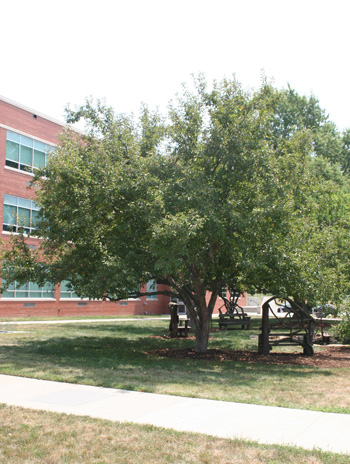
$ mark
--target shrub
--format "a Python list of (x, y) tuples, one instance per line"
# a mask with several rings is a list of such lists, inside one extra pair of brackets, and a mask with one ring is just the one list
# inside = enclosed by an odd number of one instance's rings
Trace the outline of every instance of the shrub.
[(317, 314), (318, 312), (322, 313), (323, 318), (324, 317), (329, 317), (327, 316), (334, 317), (339, 317), (340, 312), (339, 308), (338, 308), (331, 304), (326, 303), (318, 306), (315, 308), (313, 308), (314, 313)]
[(350, 344), (350, 310), (346, 310), (342, 316), (342, 319), (336, 330), (336, 334), (340, 341), (345, 344)]

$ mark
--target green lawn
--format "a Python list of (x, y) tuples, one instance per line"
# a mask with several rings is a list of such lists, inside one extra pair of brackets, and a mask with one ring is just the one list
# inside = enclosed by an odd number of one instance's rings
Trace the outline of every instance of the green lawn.
[[(141, 391), (241, 402), (346, 413), (350, 413), (350, 369), (325, 369), (301, 366), (249, 364), (231, 361), (212, 362), (201, 360), (178, 360), (152, 356), (147, 353), (153, 349), (172, 347), (193, 347), (193, 340), (180, 339), (174, 340), (163, 338), (167, 331), (168, 321), (140, 319), (134, 322), (123, 321), (50, 325), (11, 325), (1, 326), (0, 331), (6, 329), (15, 333), (0, 333), (0, 373), (45, 379)], [(226, 331), (214, 332), (210, 341), (210, 348), (257, 350), (257, 338), (250, 338), (250, 334), (257, 334), (260, 321), (256, 321), (252, 331)], [(299, 347), (292, 347), (293, 351), (302, 351)]]

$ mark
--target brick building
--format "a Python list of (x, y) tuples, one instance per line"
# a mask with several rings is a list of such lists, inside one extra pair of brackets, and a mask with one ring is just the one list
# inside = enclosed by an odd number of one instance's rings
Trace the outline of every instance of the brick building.
[[(55, 149), (58, 139), (58, 134), (65, 127), (63, 123), (0, 96), (0, 220), (2, 224), (1, 237), (3, 242), (9, 241), (11, 233), (16, 233), (19, 227), (23, 227), (31, 234), (28, 238), (28, 244), (36, 247), (40, 240), (35, 238), (35, 219), (38, 210), (33, 193), (28, 187), (30, 181), (36, 168), (45, 165), (48, 154)], [(55, 286), (47, 285), (41, 288), (36, 283), (28, 282), (22, 286), (16, 284), (9, 287), (7, 291), (0, 296), (0, 317), (87, 315), (146, 314), (161, 314), (168, 313), (169, 297), (162, 295), (138, 298), (117, 302), (101, 301), (80, 299), (68, 289), (65, 282)], [(216, 306), (216, 310), (223, 304), (220, 298)], [(245, 297), (241, 297), (240, 305), (245, 305)]]
[[(4, 243), (9, 240), (11, 233), (16, 233), (18, 227), (23, 226), (31, 235), (35, 235), (35, 218), (37, 214), (37, 209), (33, 193), (28, 189), (28, 185), (33, 175), (33, 171), (36, 167), (45, 165), (46, 159), (50, 151), (53, 151), (58, 140), (57, 136), (64, 126), (63, 123), (0, 96), (0, 220), (2, 224), (1, 238)], [(82, 300), (69, 290), (64, 282), (56, 286), (48, 285), (42, 288), (31, 281), (22, 286), (16, 284), (9, 287), (7, 291), (0, 296), (0, 317), (40, 316), (73, 315), (156, 314), (168, 313), (169, 297), (162, 295), (127, 300), (118, 302)], [(31, 236), (27, 239), (29, 245), (36, 246), (39, 240)]]

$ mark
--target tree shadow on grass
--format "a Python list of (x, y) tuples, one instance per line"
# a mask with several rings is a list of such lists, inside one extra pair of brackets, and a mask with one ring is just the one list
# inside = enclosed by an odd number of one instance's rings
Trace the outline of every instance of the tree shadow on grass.
[[(235, 360), (177, 359), (163, 357), (156, 354), (152, 355), (152, 351), (158, 350), (160, 346), (170, 349), (179, 347), (186, 343), (189, 349), (192, 345), (190, 341), (164, 340), (149, 337), (134, 339), (129, 339), (125, 337), (104, 337), (78, 336), (74, 338), (58, 337), (42, 340), (24, 340), (16, 345), (0, 346), (0, 358), (3, 364), (10, 364), (25, 369), (31, 366), (36, 366), (38, 370), (45, 371), (56, 370), (62, 368), (70, 368), (84, 371), (95, 379), (99, 377), (99, 372), (105, 369), (113, 371), (111, 375), (117, 375), (121, 370), (128, 372), (147, 369), (157, 371), (157, 375), (162, 378), (162, 382), (174, 382), (174, 375), (179, 374), (183, 376), (183, 381), (188, 378), (196, 382), (214, 382), (220, 378), (230, 380), (235, 379), (235, 383), (239, 382), (250, 383), (254, 381), (254, 376), (304, 377), (309, 373), (313, 373), (315, 369), (309, 366), (281, 365), (270, 365), (255, 363), (247, 363)], [(328, 376), (334, 375), (332, 371), (324, 369), (317, 369), (318, 375)], [(198, 375), (198, 379), (186, 375), (187, 371)], [(254, 374), (253, 378), (247, 378), (246, 372)], [(220, 373), (216, 372), (220, 366)]]
[[(186, 339), (166, 339), (155, 335), (155, 331), (133, 326), (107, 326), (101, 333), (101, 327), (83, 327), (68, 328), (59, 336), (44, 339), (20, 338), (9, 345), (0, 345), (0, 373), (67, 382), (93, 385), (130, 390), (167, 393), (229, 401), (259, 402), (257, 392), (289, 387), (292, 383), (295, 390), (303, 390), (298, 384), (306, 385), (321, 383), (337, 375), (336, 370), (294, 365), (269, 365), (258, 363), (247, 363), (235, 360), (177, 359), (163, 357), (150, 352), (159, 349), (193, 349), (193, 341)], [(269, 393), (269, 400), (266, 404), (274, 405)], [(212, 342), (220, 347), (221, 340)], [(40, 336), (47, 337), (47, 332), (43, 331)], [(79, 334), (80, 330), (92, 336)], [(294, 406), (289, 404), (276, 404), (289, 407)], [(165, 332), (160, 326), (160, 334)]]
[(169, 333), (169, 324), (149, 326), (127, 325), (126, 323), (118, 324), (88, 324), (84, 325), (64, 326), (66, 330), (74, 336), (74, 332), (82, 332), (86, 333), (88, 337), (95, 335), (98, 336), (103, 336), (104, 333), (107, 336), (123, 337), (130, 339), (130, 338), (147, 337), (155, 335), (158, 336), (162, 336)]

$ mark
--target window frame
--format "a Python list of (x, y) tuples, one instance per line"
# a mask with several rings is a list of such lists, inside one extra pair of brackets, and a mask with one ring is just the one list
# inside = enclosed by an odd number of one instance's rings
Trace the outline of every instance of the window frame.
[[(148, 281), (146, 285), (146, 292), (158, 291), (158, 285), (154, 278)], [(156, 294), (154, 295), (148, 295), (146, 296), (146, 300), (158, 300), (158, 295)]]
[[(20, 300), (30, 300), (55, 300), (55, 288), (54, 284), (47, 283), (43, 286), (39, 287), (35, 282), (28, 281), (21, 285), (16, 281), (12, 285), (11, 283), (9, 287), (1, 296), (1, 300)], [(13, 293), (13, 297), (6, 294), (10, 292)], [(35, 292), (36, 296), (32, 296)], [(51, 288), (47, 288), (51, 286)]]
[[(36, 231), (37, 229), (34, 225), (33, 216), (37, 216), (32, 213), (40, 211), (40, 209), (33, 200), (8, 194), (4, 194), (3, 207), (3, 217), (2, 232), (17, 233), (23, 228), (25, 235), (32, 235), (33, 231)], [(6, 206), (9, 207), (15, 208), (15, 215), (13, 223), (5, 222), (5, 212)], [(20, 215), (20, 209), (25, 211), (29, 211), (29, 224), (21, 224)]]
[[(60, 286), (60, 300), (73, 300), (71, 299), (78, 300), (82, 300), (82, 298), (77, 295), (74, 291), (75, 290), (68, 290), (67, 287), (68, 281), (61, 281)], [(71, 296), (62, 296), (62, 294), (68, 294)]]
[[(38, 168), (46, 167), (48, 156), (54, 153), (55, 146), (18, 133), (8, 129), (6, 132), (6, 143), (5, 166), (8, 168), (14, 169), (21, 172), (33, 174)], [(10, 159), (10, 149), (8, 148), (8, 144), (17, 144), (17, 159)], [(39, 153), (44, 156), (44, 165), (35, 165), (35, 157), (40, 155)], [(22, 159), (21, 158), (28, 149), (31, 150), (31, 161)]]

